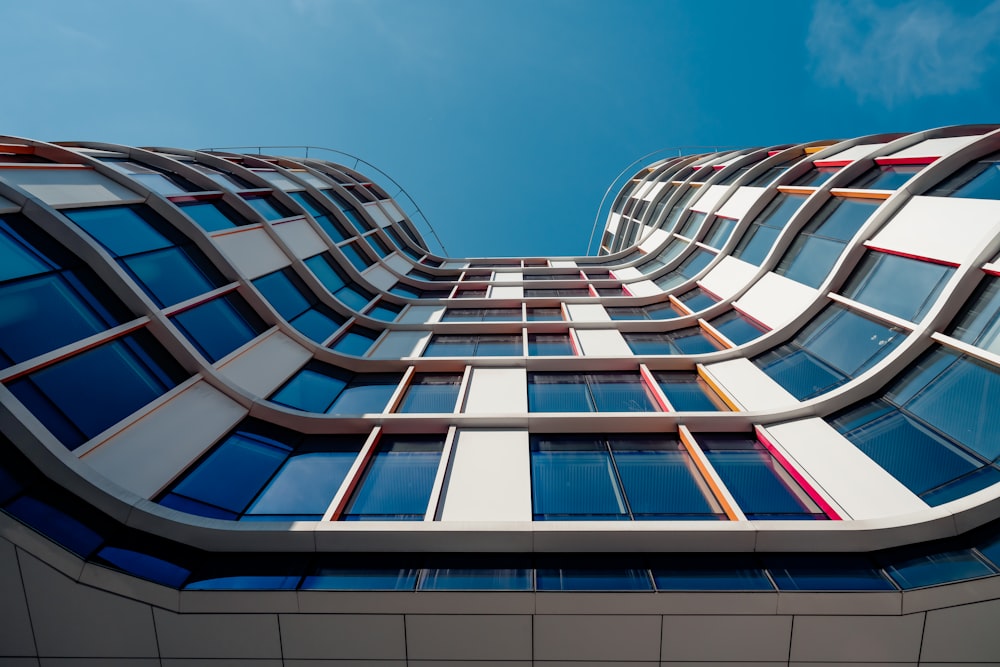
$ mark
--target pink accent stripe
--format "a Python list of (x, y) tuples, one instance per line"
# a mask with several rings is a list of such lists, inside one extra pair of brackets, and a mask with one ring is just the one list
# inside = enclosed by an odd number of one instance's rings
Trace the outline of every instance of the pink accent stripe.
[(921, 165), (930, 164), (939, 159), (939, 156), (913, 157), (899, 157), (883, 157), (875, 158), (875, 162), (879, 165), (887, 166), (896, 165)]
[(724, 168), (729, 165), (714, 165), (713, 168), (715, 170), (719, 170), (724, 169)]
[(737, 304), (733, 303), (732, 305), (734, 310), (735, 310), (752, 322), (768, 332), (772, 330), (772, 328), (766, 324), (755, 317), (746, 312), (743, 308), (739, 307)]
[(723, 301), (722, 297), (715, 293), (711, 290), (705, 287), (701, 281), (696, 281), (696, 285), (706, 294), (717, 301)]
[(618, 278), (613, 270), (609, 270), (608, 273), (609, 274), (609, 278), (613, 280), (617, 280)]
[(990, 269), (982, 268), (983, 272), (989, 275), (998, 276), (1000, 276), (1000, 270), (994, 269)]
[(642, 379), (646, 384), (649, 391), (653, 396), (660, 408), (664, 412), (670, 412), (672, 411), (669, 406), (664, 403), (660, 396), (660, 393), (657, 389), (657, 384), (648, 369), (641, 365), (640, 366), (640, 375)]
[(909, 258), (945, 266), (956, 267), (960, 267), (959, 263), (904, 252), (892, 249), (884, 248), (868, 244), (865, 244), (865, 247), (871, 250), (887, 254)]
[(594, 297), (598, 297), (599, 295), (596, 290), (593, 286), (588, 284), (588, 288), (590, 296)]
[(760, 426), (755, 426), (755, 432), (758, 440), (771, 454), (785, 470), (831, 520), (842, 520), (842, 518), (834, 509), (805, 479), (775, 447), (768, 439)]
[(841, 167), (849, 165), (853, 160), (817, 160), (813, 162), (815, 167)]
[(772, 151), (768, 151), (768, 156), (770, 157), (778, 154), (783, 151), (779, 150), (770, 150)]
[(623, 293), (627, 296), (634, 297), (635, 295), (631, 291), (626, 284), (623, 283), (621, 286)]

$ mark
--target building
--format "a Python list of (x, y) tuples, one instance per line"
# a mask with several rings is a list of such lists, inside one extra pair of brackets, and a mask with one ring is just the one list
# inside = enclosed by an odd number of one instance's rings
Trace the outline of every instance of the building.
[(0, 664), (488, 666), (997, 664), (1000, 660), (1000, 410), (1000, 328), (1000, 128), (964, 126), (669, 158), (642, 167), (614, 198), (597, 256), (453, 259), (430, 251), (414, 222), (382, 186), (343, 164), (316, 158), (0, 138), (0, 606)]

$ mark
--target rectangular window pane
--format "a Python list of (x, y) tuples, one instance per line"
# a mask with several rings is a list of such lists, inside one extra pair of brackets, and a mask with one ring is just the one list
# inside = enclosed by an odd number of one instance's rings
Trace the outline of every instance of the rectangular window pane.
[(265, 330), (266, 326), (259, 316), (252, 310), (242, 297), (233, 293), (212, 300), (173, 316), (172, 320), (184, 334), (210, 362), (215, 362), (254, 338)]
[(602, 441), (595, 439), (577, 439), (566, 437), (551, 440), (540, 435), (531, 440), (531, 461), (533, 513), (536, 520), (606, 518), (628, 519), (628, 513), (617, 481), (609, 451)]
[(342, 520), (422, 520), (426, 512), (444, 443), (442, 439), (413, 436), (386, 437), (380, 441), (373, 458), (369, 464), (357, 489), (351, 499)]
[(589, 412), (597, 410), (583, 375), (569, 374), (564, 373), (560, 374), (528, 373), (528, 388), (529, 412)]
[(918, 321), (928, 312), (954, 271), (952, 267), (885, 253), (868, 251), (842, 291), (845, 296), (893, 315), (912, 321)]
[(461, 376), (456, 374), (416, 374), (410, 384), (396, 412), (403, 413), (451, 413), (455, 411)]

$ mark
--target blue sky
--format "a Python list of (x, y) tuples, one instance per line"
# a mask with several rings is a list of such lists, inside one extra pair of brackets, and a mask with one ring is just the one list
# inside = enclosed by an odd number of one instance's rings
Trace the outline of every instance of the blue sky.
[(355, 153), (390, 173), (418, 202), (453, 256), (583, 254), (600, 199), (616, 174), (634, 159), (658, 148), (696, 145), (766, 145), (1000, 120), (1000, 0), (816, 0), (717, 1), (621, 0), (173, 0), (169, 2), (34, 0), (0, 4), (0, 22), (8, 27), (0, 51), (5, 67), (0, 133), (46, 140), (88, 140), (186, 147), (307, 143)]

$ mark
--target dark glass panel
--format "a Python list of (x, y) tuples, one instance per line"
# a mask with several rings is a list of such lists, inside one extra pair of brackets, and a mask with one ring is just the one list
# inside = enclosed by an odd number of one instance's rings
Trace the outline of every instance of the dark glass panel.
[(371, 346), (381, 333), (379, 332), (355, 325), (351, 327), (333, 343), (330, 347), (339, 353), (347, 355), (358, 356), (362, 356), (369, 350)]
[(427, 357), (449, 357), (453, 356), (462, 357), (474, 356), (477, 338), (476, 336), (451, 335), (433, 335), (426, 347), (422, 356)]
[(388, 322), (394, 321), (401, 311), (402, 307), (398, 305), (387, 302), (380, 302), (376, 305), (364, 313), (369, 317)]
[(718, 300), (704, 291), (700, 287), (689, 290), (678, 297), (679, 300), (693, 312), (697, 312), (705, 309), (715, 304)]
[(455, 411), (461, 376), (456, 374), (416, 374), (410, 383), (402, 400), (396, 411), (400, 413), (451, 413)]
[(574, 356), (574, 350), (568, 334), (529, 334), (529, 356)]
[(324, 413), (350, 380), (350, 374), (336, 367), (313, 361), (290, 379), (270, 397), (270, 401), (308, 412)]
[(638, 520), (649, 519), (693, 518), (712, 519), (721, 513), (721, 508), (715, 500), (687, 452), (679, 442), (656, 436), (636, 436), (612, 438), (609, 442), (614, 460), (629, 507), (634, 518)]
[(561, 308), (527, 308), (527, 321), (562, 321), (563, 319)]
[(250, 222), (245, 220), (228, 205), (219, 200), (217, 201), (207, 201), (181, 205), (181, 210), (207, 232), (213, 232), (232, 228)]
[(396, 389), (401, 379), (400, 374), (356, 374), (335, 400), (327, 411), (328, 414), (346, 415), (378, 414), (384, 410), (389, 399)]
[(693, 373), (678, 371), (659, 371), (654, 373), (654, 377), (673, 408), (677, 411), (713, 411), (728, 410), (725, 404), (699, 376)]
[(674, 555), (657, 558), (653, 563), (652, 573), (657, 589), (662, 591), (681, 590), (709, 590), (716, 591), (731, 590), (735, 591), (748, 590), (773, 590), (773, 586), (752, 555), (689, 554), (691, 555)]
[(922, 547), (897, 551), (886, 555), (884, 566), (886, 571), (899, 587), (905, 590), (994, 575), (994, 569), (977, 557), (971, 549), (960, 549), (930, 552)]
[(543, 373), (528, 373), (528, 388), (529, 412), (588, 412), (596, 410), (593, 399), (587, 386), (585, 376), (576, 374), (560, 373), (547, 374)]
[(993, 276), (987, 276), (982, 281), (976, 291), (966, 304), (948, 331), (951, 336), (995, 353), (1000, 352), (1000, 279)]
[(611, 412), (637, 412), (654, 411), (658, 410), (649, 391), (645, 386), (638, 374), (614, 373), (593, 373), (586, 376), (598, 411)]
[(720, 332), (736, 345), (742, 345), (759, 337), (768, 331), (738, 311), (732, 310), (709, 321), (710, 325)]
[(101, 207), (61, 212), (106, 247), (113, 254), (119, 256), (127, 256), (132, 254), (171, 247), (174, 243), (150, 223), (150, 214), (136, 207)]
[(927, 193), (927, 195), (985, 199), (1000, 199), (1000, 154), (992, 154), (960, 170)]
[(912, 321), (919, 321), (928, 311), (953, 273), (955, 268), (890, 254), (868, 251), (843, 289), (845, 296), (893, 315)]
[(254, 338), (268, 327), (239, 295), (232, 293), (212, 300), (177, 314), (171, 318), (188, 339), (196, 346), (209, 361), (215, 362)]
[(436, 437), (402, 436), (391, 437), (385, 436), (382, 440), (347, 508), (343, 520), (423, 520), (437, 471), (444, 441)]
[(246, 202), (254, 209), (266, 220), (270, 221), (282, 219), (291, 215), (291, 213), (276, 201), (273, 197), (266, 196), (260, 197), (245, 197)]
[(851, 183), (848, 187), (856, 189), (887, 190), (896, 190), (907, 182), (913, 176), (922, 170), (925, 165), (887, 165), (885, 166), (876, 166)]
[(808, 591), (886, 590), (896, 590), (877, 566), (866, 558), (847, 554), (835, 555), (793, 555), (765, 557), (764, 562), (779, 590)]
[(531, 474), (533, 513), (536, 519), (560, 520), (596, 518), (628, 518), (628, 513), (617, 479), (610, 453), (602, 440), (566, 436), (552, 439), (537, 435), (531, 442)]

